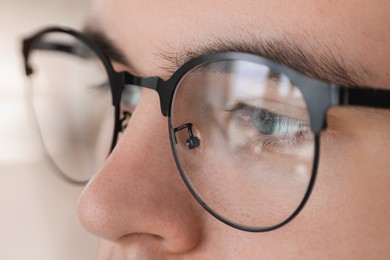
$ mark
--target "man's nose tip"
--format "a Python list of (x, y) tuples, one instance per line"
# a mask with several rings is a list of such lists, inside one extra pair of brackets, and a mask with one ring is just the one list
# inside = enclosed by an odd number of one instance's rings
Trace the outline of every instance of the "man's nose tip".
[(168, 187), (159, 190), (151, 186), (158, 185), (155, 181), (151, 181), (151, 185), (139, 185), (138, 188), (123, 187), (124, 181), (114, 182), (105, 176), (103, 171), (97, 175), (88, 185), (80, 198), (77, 209), (78, 215), (82, 224), (88, 231), (100, 237), (120, 244), (131, 245), (135, 244), (147, 247), (151, 246), (160, 250), (172, 253), (179, 253), (192, 250), (197, 247), (201, 236), (202, 230), (196, 205), (192, 203), (188, 203), (188, 199), (192, 200), (192, 198), (187, 198)]

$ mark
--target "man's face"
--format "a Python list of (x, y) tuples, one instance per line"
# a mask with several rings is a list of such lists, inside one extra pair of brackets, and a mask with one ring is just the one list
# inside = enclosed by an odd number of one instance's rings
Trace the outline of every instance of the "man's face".
[[(102, 238), (98, 259), (163, 259), (167, 258), (228, 259), (300, 259), (389, 258), (390, 228), (389, 208), (390, 202), (390, 148), (390, 111), (364, 108), (334, 108), (328, 114), (328, 126), (321, 136), (320, 162), (317, 181), (309, 201), (301, 213), (289, 224), (274, 231), (263, 233), (250, 233), (237, 230), (218, 221), (204, 211), (187, 190), (177, 170), (170, 148), (166, 119), (161, 114), (158, 96), (150, 90), (144, 90), (127, 128), (110, 157), (85, 189), (78, 206), (79, 216), (84, 226), (91, 232)], [(181, 58), (184, 52), (195, 52), (200, 49), (214, 49), (215, 43), (244, 42), (255, 46), (257, 42), (284, 42), (284, 46), (296, 46), (318, 62), (306, 71), (292, 61), (287, 65), (314, 77), (340, 84), (348, 84), (351, 77), (362, 84), (390, 89), (390, 4), (385, 0), (367, 1), (266, 1), (240, 0), (226, 1), (218, 0), (206, 1), (100, 0), (94, 5), (90, 27), (107, 35), (124, 54), (128, 64), (115, 63), (116, 71), (125, 70), (140, 76), (158, 75), (166, 80), (170, 75), (166, 68), (172, 65), (163, 57), (171, 53)], [(327, 64), (327, 59), (335, 60), (345, 68), (321, 68), (321, 64)]]

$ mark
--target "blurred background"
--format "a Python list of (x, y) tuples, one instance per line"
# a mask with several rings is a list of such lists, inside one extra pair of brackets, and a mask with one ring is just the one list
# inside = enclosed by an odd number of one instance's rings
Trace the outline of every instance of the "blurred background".
[(66, 183), (53, 172), (54, 170), (44, 157), (43, 149), (39, 139), (37, 128), (34, 124), (32, 114), (26, 100), (26, 80), (23, 73), (21, 54), (21, 39), (25, 36), (29, 36), (38, 29), (48, 25), (64, 25), (79, 29), (85, 21), (90, 0), (0, 0), (0, 195), (0, 259), (20, 259), (61, 260), (94, 259), (96, 251), (97, 241), (93, 236), (84, 231), (79, 223), (76, 215), (75, 206), (83, 187)]

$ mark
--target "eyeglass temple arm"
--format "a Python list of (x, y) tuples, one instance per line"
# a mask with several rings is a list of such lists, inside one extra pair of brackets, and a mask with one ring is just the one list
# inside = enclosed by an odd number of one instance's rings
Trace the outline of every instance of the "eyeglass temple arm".
[[(56, 42), (47, 42), (42, 40), (40, 41), (35, 41), (32, 47), (35, 49), (41, 50), (56, 51), (63, 52), (75, 55), (82, 58), (86, 58), (90, 57), (89, 52), (84, 52), (78, 50), (80, 50), (77, 46)], [(123, 72), (123, 78), (124, 84), (128, 85), (132, 85), (149, 88), (150, 89), (156, 90), (158, 85), (161, 80), (159, 77), (137, 77), (130, 74), (126, 72)], [(27, 45), (26, 41), (24, 44)]]
[(337, 105), (344, 106), (361, 106), (377, 108), (390, 108), (390, 90), (371, 88), (359, 88), (347, 87), (343, 86), (339, 88), (339, 104)]
[[(90, 52), (82, 51), (75, 45), (66, 44), (66, 43), (44, 41), (42, 40), (36, 40), (33, 42), (29, 39), (23, 41), (23, 52), (25, 60), (26, 61), (27, 61), (27, 57), (28, 49), (31, 49), (44, 50), (62, 52), (74, 55), (84, 59), (87, 58), (91, 57)], [(33, 72), (32, 68), (25, 61), (26, 65), (26, 69), (25, 67), (27, 77), (33, 73)]]

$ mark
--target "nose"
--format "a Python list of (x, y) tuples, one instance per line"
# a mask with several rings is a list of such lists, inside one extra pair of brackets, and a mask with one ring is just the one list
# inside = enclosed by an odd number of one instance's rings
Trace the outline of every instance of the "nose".
[(144, 90), (141, 100), (120, 140), (102, 168), (87, 185), (78, 203), (78, 214), (81, 222), (86, 229), (100, 237), (125, 246), (136, 244), (140, 246), (157, 248), (161, 250), (177, 253), (192, 250), (198, 245), (202, 230), (200, 210), (183, 183), (174, 162), (170, 147), (167, 126), (167, 120), (161, 114), (157, 95), (150, 90)]

